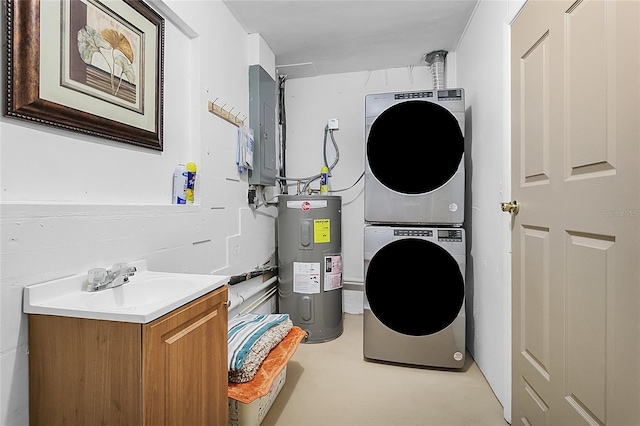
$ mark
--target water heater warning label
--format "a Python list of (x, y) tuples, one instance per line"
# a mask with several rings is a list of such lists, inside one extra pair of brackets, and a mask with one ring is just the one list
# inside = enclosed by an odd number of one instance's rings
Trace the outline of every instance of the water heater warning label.
[(315, 294), (320, 292), (320, 273), (321, 271), (319, 262), (293, 262), (293, 289), (294, 293)]
[(324, 261), (324, 291), (328, 291), (337, 289), (342, 288), (342, 255), (334, 255), (332, 256), (325, 256)]
[(314, 219), (314, 243), (330, 243), (330, 219)]

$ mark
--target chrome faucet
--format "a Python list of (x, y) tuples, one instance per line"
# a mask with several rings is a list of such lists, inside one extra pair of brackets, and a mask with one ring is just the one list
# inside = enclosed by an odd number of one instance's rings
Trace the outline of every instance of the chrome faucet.
[(110, 270), (103, 268), (95, 268), (88, 271), (88, 280), (87, 291), (92, 292), (121, 286), (129, 281), (129, 277), (134, 275), (137, 270), (135, 266), (130, 266), (126, 263), (123, 262), (114, 264)]

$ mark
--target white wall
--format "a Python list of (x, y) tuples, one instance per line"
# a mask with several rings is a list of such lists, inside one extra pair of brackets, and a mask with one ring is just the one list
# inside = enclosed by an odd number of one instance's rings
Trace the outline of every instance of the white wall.
[(467, 208), (465, 214), (469, 253), (467, 273), (467, 346), (504, 408), (505, 419), (510, 420), (511, 402), (511, 304), (510, 226), (509, 216), (501, 211), (499, 202), (510, 200), (510, 110), (509, 31), (505, 19), (509, 13), (509, 8), (520, 7), (522, 2), (493, 1), (481, 0), (456, 50), (458, 83), (465, 88), (467, 107), (466, 120), (467, 192)]
[[(236, 127), (207, 112), (207, 102), (216, 99), (228, 109), (248, 113), (248, 41), (246, 33), (222, 3), (179, 0), (157, 4), (175, 20), (166, 22), (165, 53), (165, 127), (164, 152), (158, 152), (2, 117), (0, 121), (1, 143), (1, 190), (0, 363), (0, 425), (28, 425), (28, 348), (27, 316), (22, 313), (22, 294), (24, 286), (82, 272), (97, 266), (107, 267), (116, 261), (148, 260), (150, 269), (181, 272), (232, 274), (247, 271), (266, 261), (275, 250), (275, 208), (253, 211), (246, 206), (247, 176), (238, 174), (235, 164)], [(171, 205), (172, 175), (177, 162), (194, 161), (199, 165), (196, 186), (196, 204), (191, 206)]]
[[(352, 185), (364, 171), (365, 152), (364, 127), (364, 103), (366, 94), (399, 91), (432, 89), (432, 77), (427, 65), (412, 68), (399, 68), (369, 72), (346, 73), (288, 80), (285, 86), (287, 121), (287, 149), (286, 153), (287, 177), (305, 177), (319, 173), (323, 163), (323, 142), (324, 128), (329, 118), (339, 118), (339, 130), (334, 132), (340, 153), (340, 158), (329, 181), (330, 190), (343, 189)], [(355, 187), (347, 191), (334, 194), (342, 196), (342, 244), (344, 268), (344, 280), (347, 287), (344, 294), (346, 312), (362, 314), (363, 256), (363, 230), (364, 224), (363, 179)], [(447, 56), (448, 70), (447, 81), (449, 85), (454, 84), (455, 54)], [(334, 156), (333, 146), (328, 139), (328, 162), (332, 163)], [(311, 188), (318, 189), (317, 180)], [(295, 186), (289, 192), (295, 194)]]

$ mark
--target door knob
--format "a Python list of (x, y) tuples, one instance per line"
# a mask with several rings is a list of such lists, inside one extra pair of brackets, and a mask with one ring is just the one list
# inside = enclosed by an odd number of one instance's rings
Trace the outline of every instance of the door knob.
[(501, 208), (503, 212), (512, 213), (517, 214), (519, 210), (520, 207), (516, 200), (511, 201), (513, 202), (502, 202), (501, 204)]

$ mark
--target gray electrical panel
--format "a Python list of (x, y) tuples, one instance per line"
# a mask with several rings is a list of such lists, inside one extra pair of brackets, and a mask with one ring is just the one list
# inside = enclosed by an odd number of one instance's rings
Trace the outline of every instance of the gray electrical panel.
[(276, 87), (275, 82), (267, 72), (259, 65), (250, 65), (249, 70), (249, 127), (253, 129), (254, 135), (254, 147), (253, 170), (249, 170), (249, 184), (269, 186), (274, 186), (276, 181), (276, 127), (275, 122), (276, 100)]

